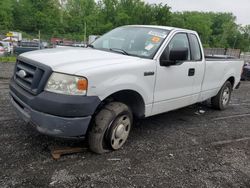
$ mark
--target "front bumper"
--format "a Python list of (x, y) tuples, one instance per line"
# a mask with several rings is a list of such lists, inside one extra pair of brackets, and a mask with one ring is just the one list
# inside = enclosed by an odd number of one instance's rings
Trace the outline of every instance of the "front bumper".
[(99, 97), (75, 96), (69, 96), (51, 93), (45, 91), (36, 96), (32, 95), (23, 89), (15, 83), (13, 78), (10, 83), (10, 91), (11, 101), (16, 111), (23, 120), (32, 124), (40, 133), (53, 136), (70, 138), (71, 137), (84, 137), (88, 129), (91, 119), (91, 118), (100, 102)]

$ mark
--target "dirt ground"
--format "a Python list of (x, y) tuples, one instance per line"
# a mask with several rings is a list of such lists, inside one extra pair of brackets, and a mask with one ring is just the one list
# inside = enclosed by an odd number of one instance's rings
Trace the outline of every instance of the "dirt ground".
[(54, 147), (75, 146), (86, 146), (84, 141), (57, 139), (38, 134), (30, 125), (25, 124), (15, 113), (10, 104), (8, 94), (8, 82), (13, 70), (14, 64), (1, 63), (0, 69), (0, 187), (116, 187), (234, 187), (250, 187), (250, 82), (244, 82), (239, 90), (235, 91), (229, 108), (224, 111), (216, 111), (211, 109), (209, 105), (199, 104), (168, 113), (163, 114), (143, 120), (137, 125), (133, 127), (129, 140), (121, 150), (103, 155), (96, 155), (87, 150), (82, 153), (62, 156), (59, 160), (55, 161), (51, 156), (50, 149)]

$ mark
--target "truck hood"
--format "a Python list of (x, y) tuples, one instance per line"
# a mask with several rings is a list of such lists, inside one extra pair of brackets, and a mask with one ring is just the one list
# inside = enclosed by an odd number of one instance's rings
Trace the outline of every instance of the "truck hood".
[(133, 62), (141, 58), (121, 54), (117, 53), (109, 52), (88, 48), (83, 48), (63, 47), (65, 48), (60, 48), (41, 50), (34, 51), (21, 54), (20, 56), (26, 58), (33, 60), (51, 67), (53, 71), (62, 72), (66, 73), (73, 74), (82, 70), (92, 69), (95, 68), (99, 68), (103, 66), (107, 66), (116, 64)]

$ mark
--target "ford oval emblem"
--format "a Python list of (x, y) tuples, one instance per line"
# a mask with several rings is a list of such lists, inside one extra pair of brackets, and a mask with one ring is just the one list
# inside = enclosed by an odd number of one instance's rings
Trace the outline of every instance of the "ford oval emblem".
[(27, 74), (24, 70), (19, 70), (17, 74), (18, 74), (19, 77), (24, 78), (28, 75)]

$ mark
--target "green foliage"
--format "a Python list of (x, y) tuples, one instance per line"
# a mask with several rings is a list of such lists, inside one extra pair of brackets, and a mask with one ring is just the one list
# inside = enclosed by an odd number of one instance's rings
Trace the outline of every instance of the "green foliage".
[(212, 31), (211, 24), (212, 26), (212, 21), (210, 17), (207, 13), (197, 12), (184, 12), (182, 13), (174, 13), (172, 16), (173, 19), (172, 20), (171, 25), (178, 27), (180, 27), (194, 30), (198, 32), (202, 41), (203, 41), (204, 45), (209, 45), (209, 38), (211, 35)]
[[(190, 29), (195, 30), (199, 33), (204, 46), (208, 47), (237, 48), (244, 50), (250, 50), (250, 25), (243, 27), (236, 24), (236, 18), (233, 14), (229, 13), (197, 12), (178, 12), (172, 13), (171, 8), (166, 4), (148, 4), (141, 0), (53, 0), (0, 0), (0, 32), (4, 31), (15, 30), (24, 32), (30, 34), (27, 36), (36, 36), (40, 29), (43, 38), (48, 39), (52, 37), (60, 37), (69, 38), (75, 40), (84, 40), (85, 30), (85, 25), (87, 36), (91, 34), (101, 35), (113, 28), (123, 25), (134, 24), (161, 25), (165, 25)], [(61, 4), (62, 1), (66, 3)]]
[(0, 0), (0, 30), (3, 30), (7, 28), (12, 28), (13, 26), (13, 14), (12, 16), (13, 10), (13, 4), (12, 0)]
[(0, 57), (0, 63), (10, 63), (8, 62), (12, 63), (16, 62), (16, 56), (3, 56), (5, 57)]

